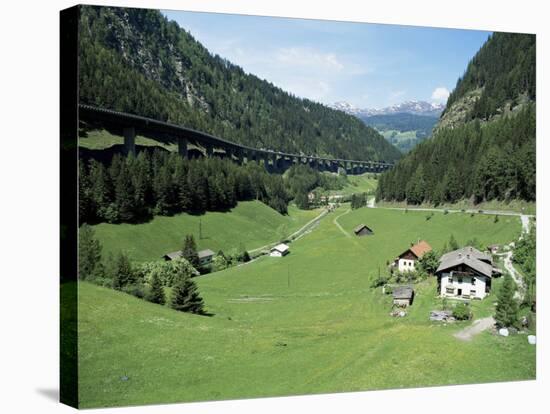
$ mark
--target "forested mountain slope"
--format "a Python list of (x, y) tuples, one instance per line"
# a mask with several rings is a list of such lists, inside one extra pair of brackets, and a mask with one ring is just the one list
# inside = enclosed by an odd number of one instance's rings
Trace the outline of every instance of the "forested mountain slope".
[[(439, 126), (433, 137), (417, 146), (390, 171), (382, 175), (379, 182), (378, 199), (405, 201), (412, 204), (427, 202), (437, 204), (445, 202), (455, 202), (461, 199), (469, 199), (476, 203), (482, 201), (520, 199), (531, 201), (536, 200), (536, 161), (535, 66), (535, 36), (497, 33), (490, 37), (470, 63), (466, 72), (451, 95)], [(452, 123), (444, 121), (451, 116), (455, 117)], [(464, 116), (457, 117), (457, 107)]]
[(519, 110), (526, 103), (536, 100), (536, 39), (534, 35), (505, 33), (494, 33), (487, 41), (468, 64), (465, 74), (458, 79), (456, 87), (450, 95), (438, 127), (452, 126), (475, 119), (486, 121), (515, 110)]
[(354, 117), (305, 99), (300, 99), (253, 75), (245, 73), (241, 68), (218, 56), (214, 56), (187, 32), (154, 10), (81, 6), (80, 45), (80, 102), (137, 114), (180, 124), (216, 135), (232, 141), (256, 147), (341, 158), (395, 161), (401, 154), (373, 129), (366, 126)]

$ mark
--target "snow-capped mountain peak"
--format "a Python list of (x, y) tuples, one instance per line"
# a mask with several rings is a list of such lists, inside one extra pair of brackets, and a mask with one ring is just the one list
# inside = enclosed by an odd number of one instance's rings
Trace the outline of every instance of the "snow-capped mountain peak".
[(402, 103), (379, 109), (373, 108), (363, 108), (365, 109), (358, 108), (351, 104), (343, 101), (337, 102), (330, 107), (340, 110), (349, 114), (365, 116), (382, 115), (401, 113), (409, 113), (417, 115), (435, 116), (439, 116), (445, 107), (445, 104), (439, 103), (432, 103), (424, 101), (411, 100)]

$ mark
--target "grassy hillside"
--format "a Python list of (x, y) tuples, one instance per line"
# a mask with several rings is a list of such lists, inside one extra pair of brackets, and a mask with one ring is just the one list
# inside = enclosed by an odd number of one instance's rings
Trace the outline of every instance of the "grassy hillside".
[[(451, 335), (466, 325), (462, 323), (445, 326), (428, 322), (428, 312), (436, 306), (435, 281), (429, 280), (416, 287), (417, 296), (408, 316), (401, 319), (389, 318), (390, 298), (368, 287), (378, 268), (417, 238), (424, 238), (438, 249), (452, 232), (460, 242), (475, 236), (484, 243), (500, 243), (512, 240), (520, 230), (519, 218), (503, 218), (495, 224), (490, 217), (459, 214), (437, 214), (428, 222), (424, 213), (366, 209), (348, 212), (344, 206), (322, 221), (315, 231), (293, 243), (290, 255), (282, 259), (264, 257), (252, 263), (196, 278), (208, 310), (215, 316), (206, 317), (177, 313), (167, 308), (142, 301), (125, 294), (83, 283), (80, 289), (80, 390), (82, 407), (253, 397), (527, 379), (535, 378), (535, 347), (528, 344), (524, 335), (502, 338), (485, 331), (470, 342), (460, 342)], [(332, 221), (344, 213), (338, 220), (348, 234), (357, 223), (364, 222), (374, 229), (374, 236), (359, 238), (346, 236)], [(475, 306), (478, 316), (485, 316), (496, 298), (493, 294)], [(128, 381), (121, 381), (121, 376), (128, 376)]]
[(427, 138), (427, 136), (419, 136), (419, 131), (413, 130), (401, 131), (390, 129), (392, 130), (385, 130), (380, 132), (388, 141), (402, 152), (405, 153), (409, 152), (412, 149), (418, 144)]
[(328, 191), (328, 195), (349, 195), (359, 193), (372, 193), (376, 190), (378, 179), (373, 178), (373, 174), (369, 173), (358, 175), (348, 175), (346, 184), (342, 189), (338, 190), (332, 190)]
[[(118, 145), (124, 145), (124, 138), (119, 135), (114, 135), (104, 129), (93, 129), (87, 131), (79, 137), (79, 147), (94, 150), (103, 150)], [(135, 139), (135, 144), (138, 146), (147, 146), (164, 148), (169, 151), (176, 152), (178, 148), (176, 143), (165, 143), (158, 141), (139, 135), (137, 135)]]
[[(280, 240), (299, 228), (320, 213), (318, 210), (299, 210), (294, 205), (289, 206), (289, 215), (285, 217), (259, 201), (240, 202), (230, 213), (208, 212), (202, 215), (179, 214), (173, 217), (157, 216), (149, 222), (141, 224), (112, 224), (104, 223), (93, 226), (98, 240), (102, 243), (104, 253), (124, 251), (134, 260), (139, 261), (156, 260), (166, 253), (181, 249), (185, 235), (193, 234), (200, 250), (208, 248), (214, 251), (221, 249), (228, 253), (240, 247), (251, 249)], [(202, 238), (199, 237), (199, 221), (202, 228)]]
[(439, 118), (436, 116), (425, 116), (407, 113), (394, 113), (396, 114), (376, 115), (365, 117), (360, 117), (366, 124), (374, 128), (382, 134), (388, 141), (402, 152), (407, 153), (419, 143), (431, 136), (433, 129)]

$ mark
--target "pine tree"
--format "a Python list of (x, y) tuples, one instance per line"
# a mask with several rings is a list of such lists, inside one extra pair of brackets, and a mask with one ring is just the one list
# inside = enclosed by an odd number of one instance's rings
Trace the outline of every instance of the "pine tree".
[(88, 224), (83, 224), (79, 230), (78, 258), (79, 274), (79, 279), (82, 280), (90, 279), (96, 276), (101, 264), (101, 252), (102, 248), (100, 242), (94, 238), (94, 230)]
[(197, 249), (195, 241), (193, 235), (188, 235), (185, 237), (184, 244), (182, 250), (182, 257), (186, 259), (193, 267), (198, 268), (200, 263)]
[(448, 247), (449, 251), (453, 251), (459, 249), (459, 245), (453, 234), (451, 234), (448, 244)]
[(134, 214), (134, 198), (133, 193), (134, 193), (132, 181), (127, 167), (124, 161), (121, 161), (120, 170), (116, 179), (115, 190), (115, 201), (119, 220), (125, 222), (133, 221), (135, 217)]
[(517, 325), (518, 321), (518, 306), (514, 298), (516, 288), (511, 276), (507, 274), (505, 277), (497, 296), (497, 304), (495, 312), (495, 319), (498, 327), (513, 327)]
[(204, 312), (203, 308), (204, 304), (202, 299), (199, 294), (196, 284), (190, 277), (185, 277), (174, 286), (170, 304), (173, 309), (178, 311), (195, 313), (196, 314), (203, 314)]
[(113, 278), (113, 288), (119, 290), (135, 282), (135, 277), (133, 269), (129, 259), (126, 254), (120, 252), (117, 257), (115, 262), (115, 266)]
[(154, 273), (151, 280), (151, 285), (149, 295), (147, 296), (147, 300), (153, 303), (164, 305), (166, 303), (166, 299), (162, 282), (160, 278), (157, 273)]

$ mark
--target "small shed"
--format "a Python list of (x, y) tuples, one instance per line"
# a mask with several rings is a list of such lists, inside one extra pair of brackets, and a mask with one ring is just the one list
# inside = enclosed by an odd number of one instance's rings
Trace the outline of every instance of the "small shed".
[(206, 249), (198, 252), (199, 261), (200, 265), (204, 265), (209, 264), (212, 260), (212, 259), (215, 254), (212, 250), (208, 249)]
[(398, 286), (393, 288), (392, 294), (393, 298), (393, 304), (402, 307), (406, 307), (412, 305), (414, 297), (414, 289), (410, 286)]
[(273, 247), (270, 251), (270, 256), (273, 257), (282, 257), (286, 255), (290, 252), (289, 250), (289, 246), (283, 243)]
[[(200, 266), (208, 264), (212, 261), (212, 259), (215, 254), (213, 251), (209, 249), (198, 251), (199, 262)], [(177, 251), (165, 254), (163, 257), (166, 261), (175, 260), (180, 258), (183, 257), (181, 249), (180, 251)]]
[(177, 251), (165, 254), (163, 257), (163, 258), (167, 261), (175, 260), (182, 257), (182, 251), (180, 250), (181, 251)]
[(373, 230), (366, 225), (365, 224), (361, 224), (355, 228), (354, 231), (355, 235), (358, 236), (372, 235), (374, 233)]

